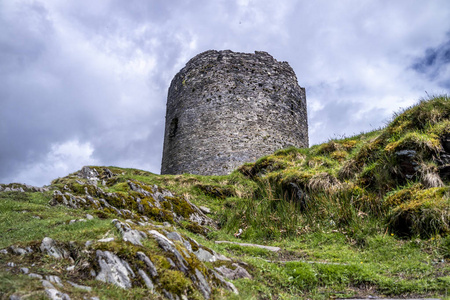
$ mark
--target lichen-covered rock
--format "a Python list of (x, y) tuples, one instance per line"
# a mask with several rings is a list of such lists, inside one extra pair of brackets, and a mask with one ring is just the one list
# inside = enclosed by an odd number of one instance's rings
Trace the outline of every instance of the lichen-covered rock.
[(203, 248), (199, 248), (198, 250), (194, 252), (194, 253), (200, 261), (207, 262), (215, 262), (217, 259), (213, 254), (208, 251), (204, 250)]
[(152, 277), (157, 277), (158, 275), (157, 269), (150, 259), (142, 252), (137, 252), (137, 258), (143, 262), (144, 262), (147, 267), (147, 269)]
[(223, 276), (218, 273), (219, 272), (213, 271), (212, 271), (216, 279), (218, 279), (227, 289), (232, 291), (236, 294), (238, 295), (239, 294), (238, 290), (233, 283), (226, 281)]
[(78, 173), (80, 177), (85, 179), (92, 184), (98, 184), (96, 183), (100, 180), (99, 175), (96, 169), (95, 168), (91, 168), (87, 166), (84, 166)]
[(252, 277), (248, 272), (247, 270), (235, 263), (231, 265), (235, 267), (235, 269), (231, 269), (224, 266), (216, 267), (215, 269), (228, 279), (232, 280), (244, 278), (252, 279)]
[(165, 251), (173, 254), (177, 260), (177, 265), (178, 269), (184, 273), (188, 272), (187, 262), (179, 251), (178, 251), (173, 242), (168, 239), (163, 235), (157, 231), (156, 230), (152, 230), (148, 233), (153, 236), (158, 243), (161, 248)]
[(47, 278), (45, 279), (52, 283), (54, 283), (61, 287), (63, 287), (62, 281), (61, 281), (60, 277), (59, 277), (55, 275), (48, 275), (44, 277)]
[(129, 224), (123, 223), (116, 219), (115, 218), (112, 222), (116, 227), (119, 231), (122, 236), (123, 240), (131, 243), (134, 245), (142, 245), (141, 240), (147, 237), (147, 236), (144, 232), (137, 230), (132, 229)]
[(148, 289), (152, 290), (154, 289), (154, 285), (152, 281), (146, 273), (146, 272), (139, 268), (138, 273), (141, 277), (143, 280), (145, 284)]
[[(112, 213), (122, 218), (132, 219), (138, 222), (145, 222), (152, 220), (160, 222), (179, 223), (182, 221), (190, 221), (191, 224), (185, 226), (188, 230), (205, 234), (210, 230), (204, 226), (215, 227), (215, 222), (204, 214), (200, 209), (185, 198), (176, 196), (168, 190), (162, 189), (155, 185), (151, 186), (137, 181), (128, 180), (126, 186), (127, 192), (106, 192), (90, 182), (98, 172), (94, 172), (94, 168), (85, 167), (71, 178), (62, 190), (55, 190), (52, 198), (49, 203), (52, 206), (60, 204), (73, 208), (81, 208), (102, 210), (108, 213)], [(74, 178), (79, 178), (83, 179), (90, 178), (88, 182), (78, 181)], [(131, 232), (126, 235), (132, 235), (135, 233)], [(61, 181), (67, 182), (67, 178)]]
[(121, 259), (116, 255), (108, 251), (97, 250), (96, 255), (99, 265), (101, 269), (96, 278), (98, 280), (113, 284), (125, 289), (132, 287), (132, 282), (130, 278), (135, 277), (135, 274), (127, 262)]
[(52, 300), (70, 300), (70, 297), (66, 294), (59, 291), (53, 288), (49, 288), (45, 289), (45, 291), (46, 295)]
[(200, 291), (206, 299), (209, 299), (211, 294), (211, 288), (204, 275), (197, 269), (195, 269), (195, 275), (198, 280), (196, 282), (198, 287)]

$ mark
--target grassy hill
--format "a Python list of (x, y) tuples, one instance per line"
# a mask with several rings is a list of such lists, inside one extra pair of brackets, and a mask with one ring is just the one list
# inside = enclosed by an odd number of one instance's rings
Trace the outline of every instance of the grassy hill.
[(54, 181), (45, 190), (19, 184), (0, 185), (0, 298), (7, 299), (13, 295), (28, 299), (44, 299), (52, 293), (76, 299), (205, 299), (319, 299), (361, 297), (437, 297), (450, 299), (450, 99), (446, 96), (439, 96), (420, 103), (394, 116), (393, 121), (382, 129), (339, 140), (334, 140), (306, 149), (288, 148), (244, 165), (228, 176), (156, 175), (142, 170), (92, 166)]

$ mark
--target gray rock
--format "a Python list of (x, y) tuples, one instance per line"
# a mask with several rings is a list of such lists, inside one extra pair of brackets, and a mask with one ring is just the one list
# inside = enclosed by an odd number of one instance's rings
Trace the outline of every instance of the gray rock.
[(67, 258), (71, 257), (68, 251), (64, 249), (62, 249), (56, 246), (56, 244), (53, 239), (49, 238), (50, 237), (45, 237), (42, 242), (40, 246), (40, 250), (45, 253), (57, 259)]
[(231, 259), (219, 253), (214, 252), (214, 256), (215, 256), (217, 260), (227, 261), (231, 261)]
[(205, 214), (210, 214), (211, 212), (212, 211), (208, 208), (204, 206), (199, 206), (199, 209)]
[(166, 259), (169, 263), (172, 268), (177, 268), (176, 264), (175, 264), (171, 258), (167, 257), (166, 258)]
[(99, 176), (98, 172), (94, 169), (89, 168), (88, 166), (84, 166), (78, 173), (78, 176), (82, 178), (87, 179), (89, 183), (94, 184), (96, 185), (99, 180)]
[(110, 242), (115, 240), (115, 238), (113, 237), (108, 237), (110, 238), (106, 238), (98, 240), (98, 242), (103, 242), (101, 243), (106, 242)]
[(70, 271), (68, 272), (75, 270), (75, 265), (70, 265), (72, 266), (68, 266), (66, 269), (66, 271)]
[(124, 289), (131, 288), (132, 284), (130, 277), (135, 277), (134, 273), (127, 262), (121, 259), (114, 254), (108, 251), (96, 250), (96, 256), (101, 269), (95, 279), (105, 282), (114, 284)]
[(142, 252), (137, 252), (136, 254), (138, 259), (142, 261), (146, 264), (147, 268), (147, 269), (150, 273), (151, 276), (154, 277), (158, 276), (158, 273), (156, 268), (150, 259)]
[(85, 246), (86, 248), (92, 245), (93, 243), (93, 241), (91, 240), (89, 240), (85, 242)]
[(236, 264), (232, 264), (237, 268), (233, 269), (230, 269), (225, 266), (218, 267), (214, 268), (225, 277), (228, 279), (232, 280), (244, 278), (252, 279), (252, 277), (245, 269), (240, 266)]
[(8, 262), (7, 265), (9, 267), (14, 267), (17, 265), (13, 262)]
[(29, 273), (28, 276), (32, 278), (43, 279), (43, 276), (39, 274), (33, 273)]
[(14, 294), (10, 296), (9, 300), (20, 300), (23, 298), (19, 295)]
[(24, 255), (28, 253), (28, 251), (22, 248), (14, 246), (10, 246), (10, 250), (15, 254), (18, 255)]
[(164, 289), (162, 291), (165, 297), (170, 300), (174, 300), (177, 298), (174, 298), (174, 297), (171, 293)]
[(70, 300), (70, 297), (66, 294), (62, 293), (55, 289), (45, 289), (45, 292), (50, 299), (53, 300)]
[(145, 272), (141, 269), (139, 269), (138, 272), (141, 277), (146, 285), (148, 289), (152, 290), (154, 289), (154, 285), (152, 281)]
[(197, 251), (193, 252), (197, 257), (200, 261), (207, 262), (214, 262), (218, 259), (215, 256), (208, 251), (201, 248), (200, 247)]
[(56, 289), (55, 288), (52, 283), (46, 280), (42, 280), (42, 284), (44, 288), (52, 289)]
[(120, 222), (119, 220), (115, 219), (112, 222), (119, 231), (122, 236), (123, 240), (131, 243), (134, 245), (138, 245), (142, 246), (141, 240), (147, 237), (145, 233), (131, 228), (129, 224)]
[(23, 267), (21, 269), (20, 267), (20, 272), (24, 274), (28, 274), (29, 272), (29, 268)]
[(78, 289), (83, 289), (81, 290), (90, 291), (88, 292), (92, 291), (92, 288), (88, 286), (80, 285), (71, 281), (67, 281), (67, 283), (68, 283), (72, 286)]
[(218, 273), (219, 272), (213, 271), (212, 271), (214, 275), (227, 289), (232, 291), (236, 294), (238, 295), (239, 294), (238, 290), (233, 283), (226, 281), (223, 276)]
[(49, 275), (45, 276), (45, 279), (52, 283), (54, 283), (61, 287), (63, 287), (62, 281), (61, 281), (60, 277), (59, 277), (55, 275)]
[(94, 218), (92, 215), (88, 214), (86, 214), (86, 218), (89, 220), (95, 219)]
[(157, 231), (155, 230), (150, 230), (149, 233), (150, 234), (156, 239), (159, 245), (164, 251), (168, 251), (170, 252), (174, 247), (174, 246), (173, 242), (168, 239), (168, 238)]
[(200, 291), (206, 299), (209, 299), (211, 294), (211, 288), (208, 283), (203, 274), (197, 269), (195, 269), (195, 275), (198, 280), (196, 283)]
[(150, 192), (147, 191), (142, 188), (137, 184), (133, 183), (132, 181), (128, 181), (128, 186), (129, 184), (130, 189), (143, 195), (149, 197), (147, 196), (151, 196)]
[(166, 236), (168, 239), (178, 241), (183, 242), (183, 239), (179, 233), (174, 231), (175, 232), (170, 232), (166, 234)]
[(103, 168), (103, 174), (102, 174), (104, 178), (110, 178), (114, 177), (114, 173), (107, 168)]
[(183, 244), (188, 251), (192, 253), (192, 251), (193, 253), (191, 244), (188, 240), (184, 240)]
[(0, 254), (8, 254), (8, 250), (6, 249), (1, 249), (0, 252)]
[(186, 261), (178, 251), (173, 243), (173, 242), (168, 239), (163, 235), (155, 230), (152, 230), (148, 232), (155, 238), (159, 245), (164, 251), (173, 253), (177, 259), (178, 261), (177, 267), (185, 274), (188, 270), (187, 265), (188, 263)]

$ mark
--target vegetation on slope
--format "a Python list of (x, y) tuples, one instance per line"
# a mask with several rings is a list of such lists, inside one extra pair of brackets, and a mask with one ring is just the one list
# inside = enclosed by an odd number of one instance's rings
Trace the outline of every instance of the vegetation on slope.
[[(168, 221), (186, 239), (194, 239), (205, 248), (232, 258), (231, 262), (203, 262), (202, 272), (224, 265), (234, 269), (233, 262), (244, 267), (253, 277), (231, 280), (239, 291), (238, 296), (217, 284), (210, 297), (214, 299), (326, 299), (330, 297), (375, 296), (432, 296), (447, 297), (450, 290), (450, 144), (450, 98), (441, 96), (420, 103), (396, 115), (391, 123), (382, 129), (339, 140), (334, 140), (306, 149), (284, 149), (246, 165), (227, 176), (168, 175), (162, 176), (139, 170), (108, 167), (113, 176), (107, 175), (102, 167), (93, 167), (104, 179), (94, 184), (73, 174), (53, 181), (49, 192), (0, 192), (1, 249), (13, 245), (24, 247), (36, 245), (47, 235), (65, 244), (75, 240), (80, 249), (87, 241), (109, 237), (121, 238), (110, 220), (145, 216), (151, 220), (150, 230)], [(124, 290), (63, 270), (71, 263), (44, 257), (34, 268), (46, 274), (56, 274), (70, 280), (84, 280), (100, 298), (151, 298), (142, 286)], [(15, 293), (37, 297), (42, 294), (42, 287), (33, 279), (19, 274), (17, 268), (7, 266), (8, 261), (23, 265), (28, 258), (0, 255), (0, 295), (7, 297)], [(146, 241), (142, 248), (160, 268), (169, 268), (160, 279), (161, 285), (175, 295), (186, 295), (190, 298), (203, 298), (202, 294), (195, 290), (195, 282), (170, 267), (162, 257), (163, 253), (154, 242)], [(118, 215), (114, 209), (86, 206), (78, 208), (48, 205), (60, 199), (56, 190), (80, 197), (102, 195), (109, 204), (120, 210), (130, 210), (130, 215)], [(139, 209), (136, 199), (138, 188), (150, 190), (153, 185), (172, 191), (174, 197), (158, 210), (149, 206)], [(189, 214), (195, 209), (179, 199), (186, 199), (197, 206), (207, 206), (214, 223), (201, 225), (189, 220)], [(124, 242), (98, 246), (102, 249), (116, 250), (120, 258), (129, 258), (137, 246)], [(283, 250), (278, 252), (236, 244), (215, 244), (218, 240), (278, 246)], [(67, 286), (63, 289), (74, 298), (82, 298), (84, 293)], [(83, 218), (88, 212), (96, 217), (86, 222), (68, 223), (72, 219)], [(87, 258), (80, 255), (80, 263)], [(193, 264), (201, 266), (194, 258)]]

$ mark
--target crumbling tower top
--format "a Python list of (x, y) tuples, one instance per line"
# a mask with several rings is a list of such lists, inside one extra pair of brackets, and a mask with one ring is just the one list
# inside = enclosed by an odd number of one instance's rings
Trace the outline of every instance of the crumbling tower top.
[(299, 86), (294, 72), (287, 62), (279, 62), (266, 52), (238, 53), (227, 50), (223, 51), (210, 50), (195, 56), (186, 65), (173, 79), (169, 88), (167, 105), (163, 156), (161, 174), (174, 174), (189, 173), (205, 175), (219, 175), (228, 174), (241, 164), (254, 161), (260, 157), (289, 146), (308, 147), (307, 112), (305, 90)]

